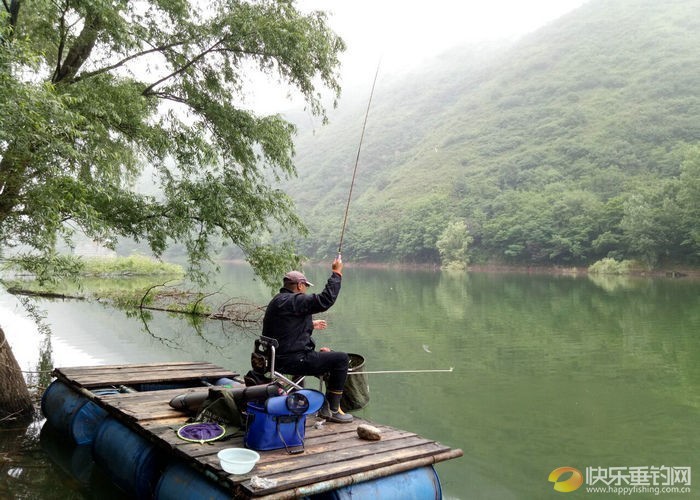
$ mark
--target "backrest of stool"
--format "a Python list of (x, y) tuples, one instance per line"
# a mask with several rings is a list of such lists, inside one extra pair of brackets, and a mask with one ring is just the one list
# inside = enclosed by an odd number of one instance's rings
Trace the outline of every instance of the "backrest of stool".
[(262, 336), (254, 341), (254, 351), (251, 357), (251, 363), (254, 371), (262, 375), (269, 371), (271, 375), (274, 375), (275, 369), (275, 361), (276, 349), (279, 345), (277, 340), (273, 338)]
[[(246, 384), (251, 385), (274, 382), (278, 382), (292, 390), (303, 388), (304, 375), (297, 375), (293, 377), (276, 372), (275, 367), (275, 361), (276, 349), (279, 345), (277, 339), (261, 336), (254, 341), (254, 350), (251, 356), (252, 374), (249, 372), (246, 379)], [(269, 372), (269, 378), (265, 375)]]
[(279, 345), (277, 339), (269, 337), (263, 336), (262, 335), (255, 341), (256, 347), (256, 349), (258, 345), (266, 347), (271, 346), (275, 348), (276, 349)]

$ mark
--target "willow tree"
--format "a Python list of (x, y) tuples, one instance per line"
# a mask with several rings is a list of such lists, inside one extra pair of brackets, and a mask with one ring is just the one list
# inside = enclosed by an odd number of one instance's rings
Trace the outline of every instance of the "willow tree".
[[(324, 12), (302, 13), (292, 0), (237, 1), (129, 0), (4, 0), (0, 27), (0, 245), (27, 250), (25, 262), (37, 266), (61, 261), (52, 258), (57, 243), (79, 232), (110, 247), (123, 237), (146, 242), (157, 257), (175, 242), (186, 248), (191, 270), (196, 272), (221, 240), (240, 247), (258, 274), (266, 279), (295, 257), (291, 246), (259, 244), (272, 226), (296, 233), (305, 231), (287, 196), (271, 187), (271, 182), (294, 174), (292, 126), (279, 116), (255, 113), (246, 103), (254, 73), (302, 95), (312, 113), (325, 119), (323, 89), (334, 99), (339, 96), (338, 57), (345, 44), (329, 29)], [(133, 187), (146, 168), (155, 186), (146, 193)]]

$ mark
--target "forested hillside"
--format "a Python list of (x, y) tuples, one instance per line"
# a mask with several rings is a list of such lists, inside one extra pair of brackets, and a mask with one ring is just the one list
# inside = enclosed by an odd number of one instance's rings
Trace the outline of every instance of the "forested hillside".
[[(400, 81), (380, 73), (360, 158), (343, 251), (352, 261), (440, 262), (439, 248), (466, 250), (470, 261), (518, 264), (587, 265), (605, 257), (640, 260), (650, 265), (677, 264), (697, 265), (700, 261), (700, 26), (698, 0), (592, 0), (579, 9), (505, 49), (473, 47), (441, 55), (417, 73)], [(366, 96), (344, 96), (346, 103), (325, 128), (304, 131), (302, 122), (296, 143), (298, 178), (285, 185), (311, 232), (301, 249), (311, 258), (324, 258), (336, 252), (369, 90)]]

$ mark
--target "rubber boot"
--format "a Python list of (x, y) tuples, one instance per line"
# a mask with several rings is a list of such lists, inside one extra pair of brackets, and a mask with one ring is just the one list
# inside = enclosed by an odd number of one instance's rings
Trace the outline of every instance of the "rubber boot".
[(353, 416), (349, 414), (345, 414), (340, 407), (340, 400), (342, 396), (342, 392), (328, 390), (326, 394), (326, 399), (319, 413), (319, 417), (323, 418), (328, 421), (338, 423), (351, 423), (353, 420)]

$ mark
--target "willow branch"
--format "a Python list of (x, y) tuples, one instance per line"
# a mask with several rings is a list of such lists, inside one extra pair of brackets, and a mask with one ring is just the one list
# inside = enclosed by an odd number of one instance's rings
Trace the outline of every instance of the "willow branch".
[(153, 83), (147, 87), (142, 91), (142, 95), (146, 96), (151, 95), (154, 88), (159, 85), (165, 81), (170, 79), (182, 73), (192, 66), (207, 55), (215, 50), (216, 48), (223, 40), (219, 40), (213, 45), (196, 56), (189, 61), (180, 68)]
[(131, 55), (111, 65), (89, 72), (84, 73), (74, 79), (75, 82), (101, 74), (112, 70), (122, 66), (131, 60), (148, 55), (153, 53), (160, 52), (170, 49), (179, 45), (184, 45), (186, 42), (178, 41), (165, 45), (142, 51)]

